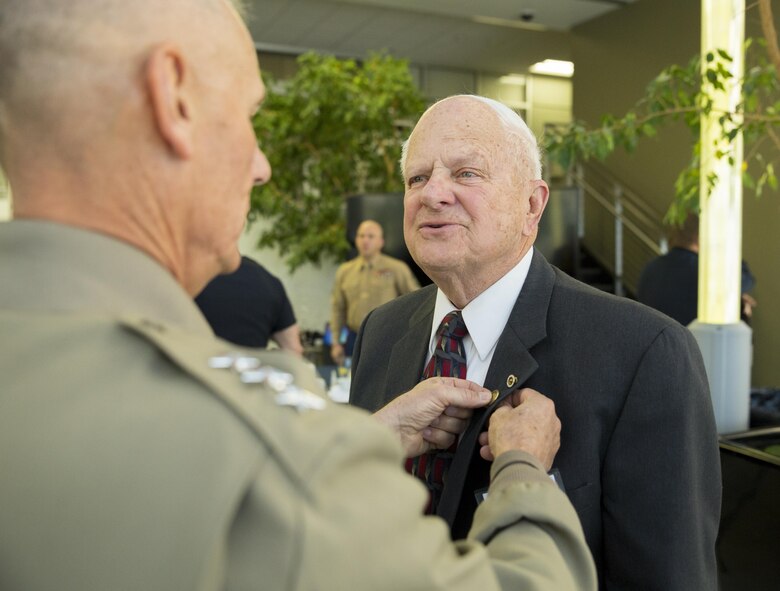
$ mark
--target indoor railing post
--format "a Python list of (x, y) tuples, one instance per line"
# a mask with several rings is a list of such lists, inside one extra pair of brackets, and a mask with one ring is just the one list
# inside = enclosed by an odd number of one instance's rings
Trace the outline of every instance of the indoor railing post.
[(623, 217), (622, 188), (620, 184), (615, 184), (613, 191), (614, 196), (615, 218), (614, 225), (615, 237), (614, 244), (615, 248), (614, 259), (615, 268), (614, 281), (614, 293), (619, 296), (624, 296), (623, 279)]

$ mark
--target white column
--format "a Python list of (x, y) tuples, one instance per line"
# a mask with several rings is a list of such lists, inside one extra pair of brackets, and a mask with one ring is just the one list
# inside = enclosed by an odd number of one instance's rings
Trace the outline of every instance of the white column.
[[(741, 82), (744, 66), (744, 0), (702, 0), (702, 70), (712, 66), (706, 59), (708, 53), (718, 54), (718, 50), (725, 50), (733, 59), (725, 65), (733, 77), (726, 82), (724, 91), (716, 89), (703, 78), (714, 103), (710, 114), (701, 116), (701, 166), (700, 199), (701, 203), (700, 232), (698, 320), (705, 323), (726, 324), (739, 322), (740, 314), (742, 219), (742, 192), (741, 171), (743, 159), (742, 133), (738, 135), (730, 142), (722, 138), (722, 128), (718, 121), (724, 113), (734, 113), (741, 99)], [(714, 173), (719, 178), (708, 196), (707, 178)], [(727, 155), (718, 159), (718, 153), (725, 153), (731, 156), (731, 164)]]
[[(705, 88), (713, 98), (713, 109), (701, 117), (701, 156), (698, 318), (689, 326), (701, 348), (708, 376), (719, 434), (746, 430), (749, 425), (750, 370), (752, 354), (751, 329), (740, 320), (742, 207), (742, 189), (741, 174), (743, 158), (742, 137), (740, 133), (730, 141), (722, 138), (723, 132), (719, 120), (724, 113), (734, 113), (740, 100), (744, 58), (744, 0), (702, 0), (702, 73), (715, 64), (707, 60), (707, 55), (713, 53), (718, 61), (718, 50), (726, 51), (733, 61), (723, 64), (733, 76), (724, 82), (724, 89), (715, 89), (703, 75)], [(714, 187), (710, 187), (708, 180), (712, 174), (718, 175)]]

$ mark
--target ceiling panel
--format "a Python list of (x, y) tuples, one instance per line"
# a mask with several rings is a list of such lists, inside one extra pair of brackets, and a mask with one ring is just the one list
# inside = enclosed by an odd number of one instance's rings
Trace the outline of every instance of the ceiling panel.
[(502, 19), (523, 21), (521, 15), (531, 15), (531, 21), (552, 29), (567, 30), (576, 25), (618, 8), (623, 4), (632, 2), (633, 0), (457, 0), (337, 0), (345, 3), (388, 7), (399, 10), (437, 14), (467, 18), (482, 16)]
[[(370, 51), (386, 50), (393, 55), (406, 58), (416, 64), (477, 70), (499, 74), (526, 72), (531, 64), (546, 58), (570, 59), (569, 39), (565, 29), (599, 11), (603, 13), (619, 6), (618, 1), (574, 0), (386, 0), (249, 0), (251, 5), (249, 24), (253, 37), (260, 48), (279, 52), (296, 53), (309, 49), (345, 57), (363, 57)], [(479, 10), (482, 15), (502, 19), (525, 9), (537, 11), (534, 21), (540, 24), (552, 23), (547, 30), (518, 28), (518, 21), (474, 22), (469, 11)]]

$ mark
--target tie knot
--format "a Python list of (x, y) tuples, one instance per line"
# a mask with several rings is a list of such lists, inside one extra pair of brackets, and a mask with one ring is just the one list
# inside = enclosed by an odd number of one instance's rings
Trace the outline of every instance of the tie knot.
[(449, 313), (445, 316), (440, 325), (438, 330), (438, 334), (447, 337), (462, 339), (468, 332), (461, 311), (457, 310)]

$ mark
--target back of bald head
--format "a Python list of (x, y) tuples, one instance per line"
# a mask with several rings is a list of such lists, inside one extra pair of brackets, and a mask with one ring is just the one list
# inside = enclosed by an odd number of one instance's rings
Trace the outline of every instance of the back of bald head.
[(147, 52), (158, 43), (171, 42), (186, 48), (205, 52), (214, 39), (210, 33), (223, 22), (236, 19), (235, 11), (228, 0), (4, 0), (0, 17), (0, 164), (7, 168), (10, 151), (36, 143), (72, 153), (77, 152), (81, 143), (94, 141), (99, 133), (111, 131), (111, 122), (136, 88)]

